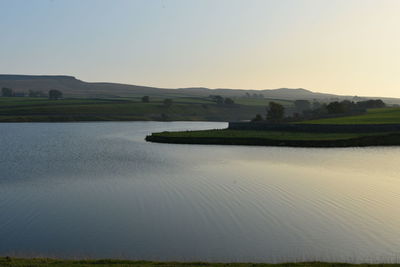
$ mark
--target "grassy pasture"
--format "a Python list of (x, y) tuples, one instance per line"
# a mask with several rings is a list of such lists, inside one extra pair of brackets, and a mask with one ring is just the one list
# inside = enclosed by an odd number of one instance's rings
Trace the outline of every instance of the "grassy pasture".
[[(209, 121), (224, 121), (249, 120), (259, 113), (264, 114), (268, 100), (264, 99), (246, 99), (246, 104), (222, 105), (218, 105), (207, 97), (172, 97), (173, 103), (169, 108), (163, 104), (164, 98), (160, 96), (150, 96), (150, 103), (142, 103), (141, 97), (96, 99), (84, 99), (80, 98), (74, 99), (50, 100), (46, 98), (14, 97), (0, 97), (0, 121), (5, 122), (70, 121), (107, 121), (152, 120), (168, 120)], [(287, 100), (282, 102), (289, 103)]]
[(299, 123), (318, 124), (396, 124), (400, 123), (400, 108), (382, 108), (378, 109), (369, 109), (366, 114), (361, 115), (332, 118), (313, 120), (301, 122)]
[(241, 97), (237, 97), (232, 99), (236, 102), (235, 103), (242, 105), (257, 106), (267, 107), (270, 101), (271, 102), (272, 101), (280, 104), (286, 107), (293, 106), (293, 101), (285, 100), (274, 99), (260, 98), (253, 98)]

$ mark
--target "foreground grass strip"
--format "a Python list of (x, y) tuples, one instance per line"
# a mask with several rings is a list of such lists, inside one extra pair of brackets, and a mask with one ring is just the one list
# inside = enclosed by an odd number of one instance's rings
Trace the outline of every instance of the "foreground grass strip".
[(63, 260), (42, 258), (32, 259), (25, 259), (5, 257), (0, 257), (0, 266), (26, 267), (30, 266), (35, 267), (58, 266), (56, 267), (72, 266), (77, 267), (100, 266), (105, 267), (109, 266), (111, 267), (134, 266), (140, 267), (141, 266), (147, 267), (154, 266), (160, 266), (164, 267), (175, 266), (185, 267), (186, 266), (190, 267), (201, 266), (214, 266), (221, 267), (225, 266), (230, 267), (246, 267), (251, 266), (260, 267), (267, 266), (278, 267), (283, 266), (312, 267), (341, 267), (352, 266), (359, 267), (376, 266), (395, 267), (400, 266), (400, 264), (359, 264), (337, 263), (313, 262), (285, 263), (278, 264), (252, 263), (217, 263), (195, 262), (162, 262), (140, 261), (118, 260), (107, 259), (101, 260)]

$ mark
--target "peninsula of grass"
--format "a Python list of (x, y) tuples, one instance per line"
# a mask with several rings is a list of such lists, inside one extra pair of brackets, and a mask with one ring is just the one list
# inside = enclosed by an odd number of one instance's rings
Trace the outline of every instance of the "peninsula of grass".
[(289, 132), (266, 131), (254, 130), (240, 130), (224, 129), (222, 130), (184, 131), (178, 132), (166, 132), (154, 133), (146, 137), (146, 141), (162, 143), (187, 144), (202, 144), (225, 145), (247, 145), (270, 146), (312, 147), (354, 147), (377, 146), (387, 146), (400, 145), (400, 132), (368, 133), (323, 133)]
[(125, 267), (129, 266), (142, 267), (150, 267), (154, 266), (171, 267), (175, 266), (182, 267), (212, 266), (221, 267), (287, 267), (291, 266), (300, 267), (370, 267), (376, 266), (393, 267), (399, 267), (400, 264), (361, 264), (339, 263), (315, 262), (284, 263), (275, 264), (259, 263), (218, 263), (196, 262), (161, 262), (141, 261), (119, 260), (108, 259), (100, 260), (64, 260), (43, 258), (29, 259), (25, 259), (5, 257), (0, 257), (0, 266), (9, 267), (48, 267), (52, 266), (59, 267), (65, 267), (69, 266), (80, 267), (101, 266), (102, 267)]

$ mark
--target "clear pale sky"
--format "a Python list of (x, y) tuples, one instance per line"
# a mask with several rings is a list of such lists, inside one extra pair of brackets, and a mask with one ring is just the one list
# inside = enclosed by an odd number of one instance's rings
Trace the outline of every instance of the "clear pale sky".
[(72, 75), (86, 81), (106, 81), (174, 88), (179, 87), (201, 86), (213, 88), (232, 88), (267, 89), (284, 87), (295, 88), (305, 88), (316, 91), (340, 94), (400, 97), (400, 0), (394, 0), (141, 0), (0, 0), (0, 73), (27, 74), (61, 74)]

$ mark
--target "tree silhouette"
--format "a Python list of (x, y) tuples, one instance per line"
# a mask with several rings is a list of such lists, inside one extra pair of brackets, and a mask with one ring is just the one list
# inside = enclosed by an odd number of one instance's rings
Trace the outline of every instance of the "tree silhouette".
[(63, 97), (63, 93), (61, 91), (52, 89), (53, 90), (49, 90), (48, 95), (49, 93), (49, 99), (51, 100), (55, 100), (59, 99)]
[(284, 117), (284, 109), (283, 105), (279, 104), (275, 102), (271, 102), (270, 101), (269, 106), (267, 109), (267, 121), (273, 122), (277, 123), (282, 121)]

